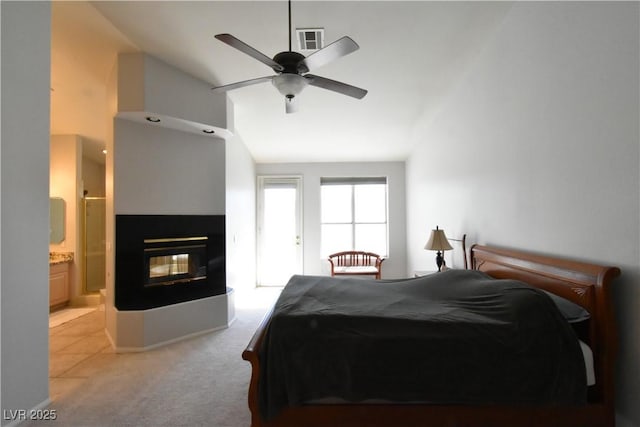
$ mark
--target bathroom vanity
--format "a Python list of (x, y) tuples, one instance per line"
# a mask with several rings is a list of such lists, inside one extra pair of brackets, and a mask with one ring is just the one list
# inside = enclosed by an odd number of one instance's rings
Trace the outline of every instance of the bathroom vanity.
[(70, 297), (70, 263), (73, 262), (73, 254), (64, 252), (51, 252), (49, 259), (50, 270), (49, 281), (49, 301), (50, 311), (68, 304)]

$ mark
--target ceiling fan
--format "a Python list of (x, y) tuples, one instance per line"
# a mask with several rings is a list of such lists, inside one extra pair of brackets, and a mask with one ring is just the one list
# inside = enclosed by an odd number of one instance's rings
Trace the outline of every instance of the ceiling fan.
[(271, 81), (278, 90), (285, 98), (286, 113), (291, 113), (297, 111), (295, 100), (296, 96), (308, 85), (314, 86), (356, 98), (361, 99), (367, 94), (366, 90), (348, 84), (307, 73), (359, 49), (358, 44), (350, 38), (345, 36), (306, 57), (298, 52), (293, 52), (291, 46), (292, 42), (291, 29), (291, 0), (288, 1), (289, 22), (289, 50), (276, 54), (272, 59), (230, 34), (220, 34), (214, 35), (217, 39), (263, 63), (272, 68), (276, 75), (257, 78), (212, 88), (213, 92), (223, 92), (255, 84)]

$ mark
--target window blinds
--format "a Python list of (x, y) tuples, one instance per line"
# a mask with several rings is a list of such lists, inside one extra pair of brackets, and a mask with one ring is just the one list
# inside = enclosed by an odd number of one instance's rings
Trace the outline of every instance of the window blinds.
[(348, 185), (381, 184), (387, 184), (387, 177), (321, 177), (321, 185)]

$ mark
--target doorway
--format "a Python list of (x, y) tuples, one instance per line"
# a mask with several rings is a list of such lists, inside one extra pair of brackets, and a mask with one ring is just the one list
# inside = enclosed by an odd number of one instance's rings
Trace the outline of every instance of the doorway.
[(303, 274), (302, 197), (302, 176), (258, 176), (257, 220), (258, 226), (257, 233), (258, 251), (257, 286), (284, 286), (293, 274)]

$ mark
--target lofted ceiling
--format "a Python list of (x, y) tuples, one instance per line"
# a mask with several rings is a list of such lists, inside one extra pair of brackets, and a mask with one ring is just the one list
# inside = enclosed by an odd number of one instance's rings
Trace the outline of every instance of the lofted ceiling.
[(118, 53), (138, 51), (137, 47), (126, 39), (121, 33), (92, 6), (86, 2), (69, 2), (57, 1), (52, 3), (51, 47), (51, 90), (50, 97), (51, 111), (50, 130), (51, 134), (75, 134), (83, 137), (85, 156), (104, 164), (104, 150), (107, 133), (107, 81), (116, 63)]
[[(416, 133), (416, 125), (427, 123), (462, 76), (511, 6), (509, 2), (353, 1), (301, 1), (292, 2), (292, 27), (297, 28), (324, 28), (326, 45), (347, 34), (359, 44), (359, 50), (312, 72), (318, 75), (367, 89), (369, 93), (362, 101), (310, 86), (298, 96), (300, 112), (285, 115), (284, 99), (269, 82), (227, 92), (235, 107), (235, 129), (257, 162), (377, 161), (404, 160), (415, 143), (424, 143)], [(52, 111), (59, 87), (75, 85), (72, 66), (94, 69), (95, 84), (100, 85), (113, 66), (117, 52), (141, 50), (215, 86), (274, 74), (269, 67), (215, 39), (214, 34), (230, 33), (270, 57), (288, 48), (287, 1), (107, 1), (103, 2), (70, 2), (60, 5), (54, 1), (52, 48)], [(60, 68), (62, 52), (77, 42), (78, 33), (70, 34), (74, 26), (83, 26), (82, 31), (93, 35), (83, 38), (83, 55), (93, 58), (90, 65), (77, 65), (77, 61), (66, 61), (64, 73)], [(82, 99), (101, 89), (77, 89), (74, 94)], [(67, 121), (91, 119), (85, 117), (66, 117)], [(52, 112), (52, 128), (56, 120)]]

